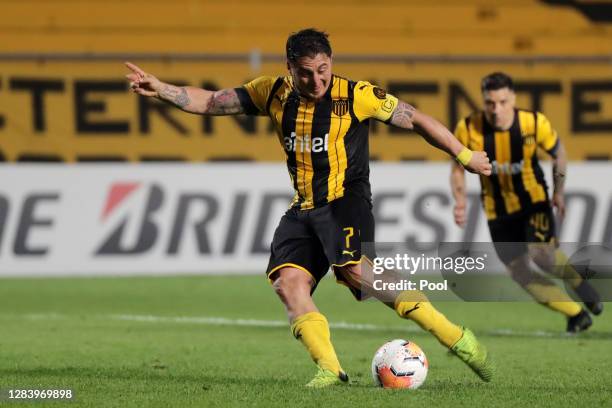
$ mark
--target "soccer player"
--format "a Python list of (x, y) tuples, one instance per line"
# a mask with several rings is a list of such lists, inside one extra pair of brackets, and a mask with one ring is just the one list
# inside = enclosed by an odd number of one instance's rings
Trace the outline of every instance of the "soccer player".
[[(565, 150), (561, 141), (548, 119), (541, 113), (515, 108), (515, 96), (512, 79), (504, 73), (496, 72), (482, 78), (481, 88), (484, 104), (484, 111), (475, 112), (460, 121), (456, 127), (455, 136), (467, 147), (473, 150), (486, 152), (492, 163), (492, 175), (480, 175), (482, 191), (481, 196), (491, 236), (499, 257), (508, 269), (513, 279), (541, 304), (566, 316), (568, 332), (578, 332), (586, 329), (593, 323), (589, 313), (574, 301), (559, 287), (545, 277), (535, 273), (530, 266), (531, 259), (543, 270), (566, 281), (594, 315), (602, 313), (603, 306), (596, 291), (569, 263), (562, 251), (556, 249), (555, 221), (551, 207), (555, 207), (560, 218), (565, 215), (564, 188), (567, 167)], [(455, 201), (454, 216), (457, 225), (464, 226), (466, 221), (466, 202), (464, 170), (460, 165), (452, 164), (451, 187)], [(552, 203), (549, 199), (546, 182), (536, 154), (537, 146), (553, 158), (553, 186)]]
[[(368, 82), (348, 80), (332, 73), (332, 50), (326, 33), (311, 28), (290, 35), (286, 44), (288, 76), (262, 76), (240, 87), (215, 92), (192, 87), (179, 87), (164, 83), (131, 63), (126, 63), (131, 72), (127, 76), (135, 93), (166, 101), (187, 112), (206, 115), (266, 115), (272, 120), (287, 158), (287, 166), (296, 195), (274, 234), (267, 276), (286, 309), (293, 335), (302, 342), (319, 369), (307, 386), (319, 388), (348, 382), (348, 377), (342, 369), (331, 341), (328, 321), (315, 305), (311, 296), (331, 265), (339, 281), (348, 285), (359, 300), (362, 288), (372, 288), (372, 274), (361, 273), (372, 265), (373, 254), (362, 254), (361, 243), (374, 242), (374, 221), (371, 209), (368, 142), (369, 120), (373, 119), (406, 129), (415, 129), (430, 143), (454, 157), (469, 171), (484, 175), (490, 174), (491, 166), (485, 152), (473, 152), (465, 147), (439, 122)], [(403, 318), (411, 319), (428, 331), (466, 363), (485, 381), (491, 380), (492, 368), (487, 351), (470, 330), (455, 325), (433, 307), (422, 293), (393, 293), (393, 300), (385, 302)]]

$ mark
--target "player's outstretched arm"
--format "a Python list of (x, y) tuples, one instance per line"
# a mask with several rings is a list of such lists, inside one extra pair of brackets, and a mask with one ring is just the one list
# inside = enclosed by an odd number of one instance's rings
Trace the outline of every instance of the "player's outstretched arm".
[(450, 155), (455, 158), (463, 165), (465, 169), (471, 172), (487, 176), (491, 175), (491, 165), (487, 156), (486, 152), (471, 151), (463, 146), (448, 129), (435, 119), (419, 111), (409, 104), (402, 101), (398, 101), (398, 105), (391, 116), (390, 123), (395, 126), (406, 129), (414, 129), (430, 144), (446, 152)]
[(172, 104), (182, 110), (191, 113), (210, 115), (230, 115), (243, 113), (244, 111), (237, 94), (234, 89), (226, 89), (218, 91), (211, 91), (199, 88), (187, 86), (182, 87), (164, 83), (151, 74), (147, 73), (134, 64), (128, 62), (124, 63), (131, 72), (125, 76), (130, 82), (130, 87), (132, 91), (140, 95), (157, 98), (164, 101)]

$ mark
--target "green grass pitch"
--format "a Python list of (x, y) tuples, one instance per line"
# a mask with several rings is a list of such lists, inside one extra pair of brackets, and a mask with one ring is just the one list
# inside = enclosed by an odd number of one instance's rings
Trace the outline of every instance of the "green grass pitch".
[[(449, 356), (430, 334), (422, 332), (414, 323), (397, 318), (392, 311), (375, 302), (356, 303), (345, 288), (326, 278), (314, 296), (321, 310), (334, 325), (331, 335), (343, 365), (351, 377), (352, 386), (312, 391), (303, 387), (316, 371), (302, 346), (289, 334), (283, 308), (263, 276), (202, 277), (41, 279), (0, 279), (0, 387), (5, 395), (7, 389), (73, 389), (75, 401), (21, 403), (0, 401), (3, 406), (135, 407), (246, 406), (352, 406), (356, 407), (445, 406), (610, 406), (612, 381), (612, 303), (596, 321), (589, 332), (573, 337), (564, 335), (565, 319), (534, 303), (437, 303), (438, 308), (454, 321), (472, 328), (493, 354), (498, 372), (492, 384), (483, 383), (457, 359)], [(387, 340), (404, 337), (422, 346), (430, 361), (430, 373), (422, 389), (414, 391), (393, 391), (374, 388), (370, 373), (370, 363), (375, 350)]]

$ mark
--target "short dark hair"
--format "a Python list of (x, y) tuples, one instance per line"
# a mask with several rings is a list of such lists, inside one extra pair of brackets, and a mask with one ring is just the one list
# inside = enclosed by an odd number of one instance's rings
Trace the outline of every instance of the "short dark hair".
[(313, 28), (307, 28), (291, 34), (287, 39), (286, 48), (286, 53), (287, 59), (291, 62), (297, 62), (298, 59), (306, 56), (313, 57), (320, 53), (324, 53), (330, 58), (332, 54), (331, 46), (328, 38), (328, 34), (322, 31), (317, 30)]
[(484, 94), (485, 91), (497, 90), (508, 87), (510, 90), (514, 90), (514, 86), (512, 78), (508, 75), (502, 72), (494, 72), (484, 77), (481, 82), (481, 90)]

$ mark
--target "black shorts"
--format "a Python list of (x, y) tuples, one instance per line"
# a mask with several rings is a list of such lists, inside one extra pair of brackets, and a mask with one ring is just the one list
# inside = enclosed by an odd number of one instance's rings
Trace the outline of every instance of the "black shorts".
[(548, 243), (556, 241), (555, 220), (551, 206), (547, 204), (541, 206), (535, 207), (530, 211), (523, 214), (510, 216), (488, 222), (489, 228), (492, 240), (499, 258), (506, 264), (528, 252), (528, 243)]
[[(295, 267), (309, 274), (316, 281), (312, 291), (325, 275), (331, 266), (335, 267), (359, 263), (363, 255), (372, 261), (375, 257), (373, 246), (374, 238), (374, 220), (371, 210), (371, 205), (365, 198), (345, 192), (346, 195), (322, 207), (308, 210), (290, 209), (283, 215), (275, 232), (271, 248), (271, 255), (266, 274), (271, 281), (275, 279), (274, 273), (285, 266)], [(342, 283), (347, 281), (336, 272), (336, 279)], [(362, 243), (373, 243), (364, 246), (362, 254)], [(356, 291), (352, 291), (357, 296)]]

